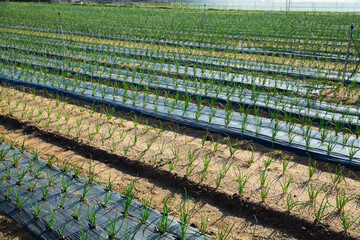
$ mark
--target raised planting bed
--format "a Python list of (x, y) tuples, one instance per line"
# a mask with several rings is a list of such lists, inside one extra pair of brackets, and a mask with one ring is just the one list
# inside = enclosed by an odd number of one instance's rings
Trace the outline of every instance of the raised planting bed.
[(46, 161), (38, 158), (38, 156), (2, 143), (0, 147), (0, 212), (14, 219), (27, 229), (37, 239), (170, 239), (209, 239), (191, 227), (173, 218), (167, 209), (165, 200), (163, 214), (133, 200), (135, 192), (134, 183), (129, 184), (124, 196), (112, 190), (111, 181), (106, 188), (93, 182), (94, 173), (89, 172), (89, 179), (80, 177), (75, 173), (59, 168), (53, 164), (53, 156)]
[(2, 68), (2, 81), (41, 89), (93, 103), (94, 102), (112, 106), (118, 109), (134, 112), (141, 115), (158, 118), (167, 121), (172, 121), (195, 128), (213, 131), (232, 136), (239, 139), (247, 139), (255, 141), (265, 145), (295, 152), (301, 155), (308, 155), (324, 161), (342, 164), (351, 168), (358, 169), (360, 165), (359, 140), (348, 135), (338, 135), (331, 131), (325, 129), (320, 132), (310, 127), (304, 128), (298, 127), (293, 124), (286, 124), (276, 120), (271, 120), (261, 117), (257, 117), (251, 116), (246, 113), (237, 113), (231, 111), (206, 107), (199, 105), (150, 96), (127, 90), (125, 91), (118, 89), (83, 82), (49, 76), (32, 72), (25, 75), (23, 70)]
[[(184, 47), (200, 49), (207, 49), (217, 51), (227, 51), (240, 53), (253, 54), (259, 54), (263, 55), (274, 56), (295, 57), (300, 58), (322, 60), (341, 61), (345, 61), (346, 56), (340, 52), (339, 53), (315, 51), (310, 51), (291, 49), (265, 49), (261, 47), (256, 47), (252, 48), (246, 47), (229, 46), (205, 43), (198, 42), (184, 41), (178, 41), (158, 39), (135, 37), (130, 37), (110, 34), (94, 33), (85, 32), (79, 31), (72, 31), (68, 30), (63, 32), (72, 35), (86, 36), (104, 39), (109, 39), (122, 41), (126, 41), (164, 45), (179, 47)], [(0, 25), (0, 27), (7, 28), (36, 31), (46, 32), (53, 33), (61, 33), (61, 31), (57, 29), (48, 29), (36, 27), (20, 26), (16, 26)], [(358, 61), (358, 56), (350, 54), (349, 61)]]
[[(11, 62), (34, 67), (40, 67), (55, 71), (62, 73), (70, 73), (77, 76), (81, 75), (93, 80), (96, 79), (114, 84), (128, 84), (136, 87), (139, 86), (157, 91), (162, 90), (175, 94), (181, 94), (193, 97), (201, 97), (198, 103), (199, 105), (202, 99), (208, 99), (213, 103), (218, 102), (225, 104), (229, 102), (242, 105), (243, 109), (252, 107), (266, 111), (271, 115), (274, 111), (280, 113), (286, 113), (289, 117), (294, 116), (305, 117), (322, 124), (335, 122), (337, 125), (350, 128), (358, 135), (360, 130), (360, 126), (358, 117), (359, 111), (357, 108), (344, 106), (336, 106), (329, 103), (306, 99), (301, 97), (286, 96), (283, 92), (293, 92), (307, 94), (317, 94), (320, 89), (326, 89), (328, 86), (306, 84), (298, 81), (285, 81), (274, 79), (262, 79), (258, 77), (250, 79), (240, 75), (236, 75), (229, 80), (224, 80), (220, 77), (214, 77), (211, 81), (204, 83), (198, 83), (191, 81), (155, 75), (151, 74), (137, 73), (139, 67), (143, 70), (148, 68), (153, 70), (157, 68), (166, 67), (158, 64), (147, 64), (142, 69), (137, 61), (129, 59), (124, 60), (125, 65), (135, 68), (133, 71), (121, 70), (105, 67), (92, 65), (83, 63), (67, 62), (67, 59), (61, 60), (50, 59), (24, 55), (21, 55), (23, 60), (8, 60)], [(256, 86), (263, 89), (255, 90), (249, 90), (244, 88), (245, 86), (252, 87)], [(273, 95), (272, 88), (281, 93), (277, 95)], [(188, 74), (196, 79), (196, 74)], [(226, 86), (221, 83), (225, 81), (228, 85)], [(262, 91), (268, 90), (267, 94)], [(12, 59), (16, 57), (11, 54)], [(203, 73), (199, 73), (201, 78)]]
[[(64, 41), (48, 38), (42, 38), (24, 35), (8, 34), (3, 34), (2, 37), (6, 39), (1, 47), (5, 49), (11, 48), (29, 52), (41, 54), (41, 50), (48, 48), (46, 53), (50, 55), (51, 49), (55, 54), (63, 50), (64, 43), (67, 50), (90, 52), (91, 53), (97, 52), (101, 54), (122, 55), (136, 58), (140, 57), (161, 62), (176, 62), (185, 65), (191, 66), (196, 65), (209, 68), (209, 67), (235, 71), (245, 71), (260, 72), (272, 74), (279, 74), (291, 77), (314, 79), (326, 79), (337, 82), (342, 81), (342, 71), (326, 70), (307, 67), (300, 67), (288, 65), (248, 61), (214, 57), (192, 55), (186, 54), (181, 54), (151, 50), (136, 49), (116, 47), (105, 45), (68, 41)], [(346, 78), (358, 82), (360, 78), (360, 74), (346, 72)], [(12, 42), (5, 41), (11, 37)], [(345, 81), (350, 83), (353, 81)]]

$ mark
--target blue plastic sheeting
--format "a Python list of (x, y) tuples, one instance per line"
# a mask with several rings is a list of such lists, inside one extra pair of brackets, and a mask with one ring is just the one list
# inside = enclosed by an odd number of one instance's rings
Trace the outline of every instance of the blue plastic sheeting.
[[(170, 216), (166, 216), (171, 223), (165, 233), (161, 233), (157, 230), (163, 214), (150, 208), (150, 214), (146, 222), (141, 223), (141, 214), (145, 208), (142, 204), (132, 200), (128, 215), (124, 216), (124, 209), (125, 197), (116, 192), (111, 191), (100, 185), (88, 182), (87, 187), (86, 201), (80, 198), (83, 194), (87, 179), (80, 177), (76, 177), (73, 173), (65, 171), (54, 165), (47, 166), (45, 161), (41, 159), (36, 160), (33, 155), (27, 152), (22, 153), (17, 149), (11, 149), (7, 144), (0, 144), (0, 153), (6, 153), (5, 159), (0, 160), (0, 175), (3, 180), (0, 186), (0, 212), (16, 220), (37, 239), (49, 240), (54, 239), (68, 239), (75, 240), (80, 239), (81, 231), (85, 237), (88, 233), (89, 239), (109, 239), (109, 232), (111, 221), (116, 221), (116, 229), (121, 228), (115, 239), (143, 239), (161, 239), (174, 240), (179, 239), (181, 223), (177, 220)], [(209, 239), (190, 226), (186, 226), (185, 239)], [(88, 212), (96, 211), (97, 220), (95, 229), (89, 226)], [(25, 204), (19, 209), (15, 208), (18, 199), (26, 200)], [(55, 221), (49, 229), (48, 221), (55, 211)], [(37, 220), (33, 214), (38, 205), (41, 210)], [(19, 176), (23, 171), (27, 172), (20, 185), (18, 182)], [(79, 219), (73, 218), (74, 209), (80, 209)], [(43, 187), (50, 187), (45, 200), (42, 192)], [(33, 192), (29, 190), (29, 184), (36, 182)], [(19, 159), (18, 167), (14, 166), (12, 159)], [(55, 178), (54, 185), (49, 185), (49, 178)], [(63, 187), (64, 183), (68, 183), (68, 188), (65, 193)], [(105, 199), (109, 199), (107, 205), (103, 206)], [(36, 171), (40, 171), (40, 176), (36, 176)], [(10, 199), (7, 198), (9, 192)]]
[(353, 137), (345, 135), (337, 135), (330, 131), (326, 131), (326, 138), (322, 139), (322, 132), (309, 128), (309, 130), (260, 117), (256, 117), (248, 115), (200, 106), (193, 104), (188, 104), (181, 102), (171, 101), (162, 98), (145, 95), (127, 90), (127, 91), (92, 84), (33, 73), (24, 74), (23, 70), (15, 69), (3, 68), (1, 81), (42, 89), (65, 96), (93, 103), (93, 102), (112, 106), (119, 110), (129, 111), (146, 116), (158, 118), (167, 121), (173, 121), (194, 128), (214, 131), (241, 139), (247, 139), (255, 141), (265, 145), (290, 151), (302, 155), (308, 155), (317, 159), (329, 162), (342, 164), (351, 168), (360, 169), (360, 141)]

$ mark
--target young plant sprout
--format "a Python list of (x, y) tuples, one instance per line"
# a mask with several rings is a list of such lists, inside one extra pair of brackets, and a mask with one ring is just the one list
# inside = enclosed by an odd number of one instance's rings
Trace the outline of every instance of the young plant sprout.
[(39, 180), (40, 179), (32, 179), (34, 180), (27, 181), (26, 184), (28, 188), (27, 189), (28, 191), (33, 192), (34, 192), (34, 190)]
[(307, 184), (307, 188), (309, 199), (312, 203), (313, 202), (315, 201), (318, 195), (321, 191), (325, 185), (324, 183), (320, 188), (317, 188), (317, 184), (315, 185), (311, 184), (313, 183), (309, 183)]
[(99, 212), (101, 208), (99, 207), (94, 206), (92, 207), (88, 207), (87, 211), (87, 215), (89, 223), (89, 227), (91, 228), (95, 228), (96, 226), (98, 216), (98, 212)]
[[(0, 113), (7, 119), (20, 119), (30, 132), (41, 133), (61, 139), (72, 139), (93, 149), (100, 148), (129, 162), (129, 166), (141, 162), (137, 171), (151, 163), (156, 173), (172, 176), (183, 176), (184, 181), (200, 184), (203, 189), (214, 186), (219, 194), (223, 191), (240, 196), (243, 203), (256, 201), (257, 195), (242, 197), (248, 188), (254, 188), (251, 176), (259, 168), (255, 158), (267, 153), (251, 144), (245, 165), (239, 147), (249, 140), (281, 149), (287, 149), (292, 154), (300, 152), (336, 163), (340, 160), (350, 167), (356, 167), (358, 160), (360, 130), (358, 97), (357, 47), (350, 46), (347, 56), (347, 70), (343, 67), (347, 48), (344, 33), (345, 27), (342, 14), (328, 14), (304, 16), (293, 11), (286, 19), (283, 13), (266, 14), (258, 12), (237, 14), (222, 12), (191, 11), (181, 17), (177, 11), (153, 11), (136, 8), (100, 9), (107, 17), (96, 23), (93, 10), (82, 15), (82, 8), (58, 8), (66, 13), (65, 22), (77, 15), (79, 19), (61, 34), (50, 20), (41, 21), (26, 12), (33, 11), (35, 17), (41, 8), (46, 19), (54, 19), (45, 6), (39, 8), (17, 4), (7, 6), (10, 12), (21, 12), (15, 18), (10, 14), (2, 25), (0, 75), (8, 82), (0, 86)], [(51, 229), (55, 222), (54, 217), (70, 204), (73, 188), (79, 182), (84, 163), (73, 163), (72, 173), (68, 172), (71, 162), (59, 159), (64, 170), (57, 172), (56, 158), (53, 154), (42, 164), (38, 147), (33, 148), (33, 159), (26, 164), (25, 138), (16, 144), (11, 138), (10, 129), (5, 129), (0, 142), (7, 140), (0, 152), (0, 166), (3, 172), (0, 181), (7, 201), (15, 201), (18, 211), (30, 201), (34, 219), (41, 218), (43, 206), (50, 204), (52, 197), (61, 196), (56, 200), (61, 207), (46, 213), (47, 228), (54, 231), (60, 238), (66, 238), (69, 219), (64, 223), (57, 219), (57, 229)], [(333, 217), (341, 221), (345, 238), (347, 232), (357, 224), (356, 212), (346, 212), (349, 202), (355, 199), (355, 195), (345, 183), (349, 174), (341, 167), (329, 172), (331, 189), (324, 193), (327, 182), (319, 184), (315, 178), (316, 164), (309, 159), (307, 189), (310, 205), (317, 223)], [(290, 190), (299, 188), (298, 170), (303, 168), (298, 164), (288, 165), (296, 156), (285, 157), (281, 162), (276, 161), (273, 154), (263, 160), (264, 168), (259, 169), (260, 204), (272, 209), (275, 203), (266, 200), (272, 183), (279, 181), (286, 211), (300, 218), (294, 208), (302, 203)], [(99, 212), (111, 211), (114, 186), (110, 176), (105, 182), (104, 197), (94, 206), (91, 192), (95, 189), (95, 180), (103, 178), (102, 171), (96, 172), (92, 159), (85, 173), (86, 181), (77, 195), (72, 218), (79, 220), (82, 204), (87, 205), (87, 218), (90, 228), (97, 228)], [(136, 239), (136, 233), (149, 220), (151, 200), (143, 200), (138, 226), (128, 230), (125, 221), (133, 217), (130, 212), (137, 191), (133, 180), (126, 188), (121, 199), (122, 217), (116, 212), (109, 215), (105, 226), (100, 226), (110, 238)], [(186, 193), (176, 214), (180, 218), (179, 239), (187, 239), (190, 218), (196, 213)], [(162, 218), (157, 224), (160, 238), (172, 226), (173, 220), (170, 216), (169, 198), (165, 197)], [(201, 143), (201, 148), (181, 149), (179, 125), (183, 131), (190, 126), (199, 130), (200, 140), (196, 134), (185, 136), (185, 145)], [(231, 234), (235, 223), (217, 231), (218, 239), (237, 238)], [(210, 220), (203, 216), (196, 225), (204, 237)], [(155, 130), (143, 116), (158, 119), (160, 124)], [(87, 239), (92, 230), (80, 228), (79, 239)], [(220, 137), (208, 145), (209, 131), (216, 132)], [(123, 16), (127, 23), (113, 26), (118, 14)], [(331, 31), (316, 31), (325, 23), (331, 27)], [(32, 200), (38, 190), (37, 183), (41, 183), (38, 200)], [(251, 236), (254, 240), (257, 221), (257, 217)], [(177, 126), (170, 135), (167, 126)], [(19, 193), (25, 182), (28, 190)], [(239, 144), (227, 139), (237, 139), (241, 139)], [(231, 181), (237, 181), (235, 188), (231, 188)], [(348, 17), (356, 22), (356, 14)], [(234, 172), (228, 171), (235, 162)], [(310, 24), (315, 31), (307, 31)]]
[(143, 199), (142, 201), (143, 209), (140, 210), (141, 222), (143, 225), (146, 222), (149, 217), (151, 213), (150, 205), (151, 205), (152, 198), (148, 199)]
[(113, 193), (109, 191), (106, 191), (103, 202), (101, 204), (102, 207), (105, 208), (108, 206), (108, 202), (109, 203)]
[(228, 223), (225, 229), (221, 229), (219, 225), (218, 228), (218, 239), (220, 240), (224, 240), (228, 239), (230, 234), (232, 230), (235, 225), (235, 222), (230, 226)]
[(299, 201), (295, 201), (291, 193), (288, 193), (286, 199), (285, 201), (284, 199), (284, 204), (287, 211), (289, 212), (296, 206), (302, 203)]
[(18, 171), (16, 172), (18, 177), (18, 181), (16, 183), (17, 185), (21, 185), (23, 183), (22, 181), (27, 173), (28, 171), (28, 169), (25, 169), (21, 172)]
[(360, 217), (360, 216), (356, 217), (355, 219), (351, 219), (350, 214), (345, 212), (346, 211), (342, 211), (341, 214), (341, 221), (343, 228), (344, 232), (347, 233), (348, 231), (348, 230), (352, 229), (354, 224), (357, 222)]
[(328, 201), (328, 193), (326, 193), (326, 194), (321, 201), (320, 205), (317, 205), (316, 201), (313, 202), (313, 209), (316, 220), (316, 222), (320, 222), (330, 218), (336, 209), (337, 208), (333, 208), (333, 210), (329, 212), (326, 212), (327, 209), (331, 207)]
[(169, 202), (170, 197), (168, 197), (164, 199), (163, 212), (160, 220), (157, 225), (157, 230), (161, 233), (165, 233), (170, 226), (174, 220), (174, 218), (173, 217), (170, 221), (169, 212), (172, 205), (168, 205), (168, 200)]
[(32, 212), (34, 216), (34, 217), (36, 220), (39, 219), (39, 215), (40, 215), (42, 208), (43, 210), (44, 204), (43, 206), (39, 206), (41, 205), (37, 202), (36, 202), (35, 206), (33, 205), (31, 201), (30, 200)]
[(117, 228), (118, 215), (117, 217), (118, 211), (116, 211), (114, 218), (113, 220), (110, 216), (108, 220), (109, 226), (109, 228), (107, 230), (108, 235), (110, 239), (115, 239), (122, 227), (124, 223), (125, 218), (123, 218), (123, 221), (122, 221), (120, 226), (118, 227)]
[(30, 199), (33, 193), (29, 196), (21, 196), (21, 189), (20, 187), (18, 191), (15, 190), (14, 192), (15, 196), (16, 208), (16, 210), (20, 210), (25, 203)]
[(58, 226), (57, 231), (60, 237), (60, 238), (64, 239), (65, 238), (65, 234), (66, 226), (71, 219), (72, 218), (68, 218), (62, 227), (60, 227), (59, 222), (61, 221), (58, 221)]
[(80, 200), (86, 202), (87, 201), (86, 196), (87, 195), (89, 191), (88, 186), (88, 182), (86, 182), (84, 186), (82, 194), (80, 198)]
[(50, 210), (52, 211), (49, 213), (47, 213), (46, 219), (47, 225), (47, 229), (50, 230), (55, 221), (55, 214), (58, 213), (54, 210)]
[(129, 210), (131, 209), (131, 204), (136, 193), (135, 184), (135, 180), (130, 183), (129, 183), (127, 188), (126, 188), (124, 193), (124, 197), (121, 198), (121, 203), (123, 210), (125, 216), (129, 214)]

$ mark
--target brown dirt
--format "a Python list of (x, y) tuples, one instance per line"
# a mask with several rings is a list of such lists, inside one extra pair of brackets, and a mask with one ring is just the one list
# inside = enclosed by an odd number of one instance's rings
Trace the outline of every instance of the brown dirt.
[[(307, 59), (301, 59), (267, 56), (251, 54), (224, 52), (195, 49), (184, 47), (174, 47), (170, 46), (141, 43), (103, 39), (70, 35), (64, 33), (64, 39), (74, 41), (87, 43), (104, 44), (114, 46), (130, 48), (159, 50), (160, 51), (177, 53), (190, 54), (202, 56), (218, 57), (223, 58), (229, 58), (238, 60), (242, 60), (271, 63), (280, 64), (285, 64), (302, 67), (311, 67), (330, 70), (342, 70), (345, 65), (341, 62), (333, 62), (319, 61)], [(19, 34), (42, 37), (50, 37), (56, 39), (62, 39), (61, 34), (39, 32), (27, 30), (11, 29), (2, 28), (0, 31)], [(348, 71), (354, 68), (356, 64), (352, 62), (348, 64)]]
[[(136, 187), (139, 191), (135, 199), (139, 200), (153, 196), (152, 207), (161, 210), (164, 197), (172, 195), (172, 210), (176, 216), (185, 188), (192, 200), (196, 202), (196, 211), (190, 223), (199, 229), (201, 216), (207, 216), (209, 225), (207, 235), (216, 238), (219, 224), (222, 229), (228, 224), (236, 223), (231, 235), (232, 239), (250, 238), (255, 222), (254, 214), (258, 220), (255, 236), (260, 239), (328, 239), (330, 235), (335, 239), (344, 239), (339, 213), (320, 223), (315, 223), (313, 208), (307, 205), (296, 206), (290, 213), (286, 211), (284, 204), (287, 194), (283, 193), (280, 183), (287, 178), (292, 177), (289, 191), (295, 200), (308, 202), (306, 186), (309, 182), (318, 186), (325, 184), (316, 201), (317, 207), (327, 192), (330, 204), (335, 205), (336, 193), (339, 188), (345, 189), (346, 195), (355, 194), (356, 199), (348, 203), (345, 208), (352, 219), (360, 215), (358, 192), (359, 183), (353, 174), (337, 185), (333, 184), (331, 180), (335, 166), (318, 162), (314, 176), (310, 180), (308, 174), (307, 159), (287, 152), (275, 151), (247, 141), (230, 139), (219, 137), (219, 148), (216, 149), (217, 134), (210, 134), (216, 141), (206, 141), (202, 144), (205, 133), (184, 127), (180, 127), (173, 123), (161, 123), (156, 120), (142, 117), (135, 129), (133, 119), (135, 115), (116, 112), (110, 121), (101, 110), (91, 111), (87, 103), (60, 99), (58, 107), (54, 98), (36, 96), (42, 93), (35, 90), (35, 96), (26, 91), (22, 92), (5, 87), (0, 87), (3, 92), (3, 100), (0, 104), (1, 127), (8, 141), (15, 141), (19, 146), (26, 137), (25, 148), (30, 151), (38, 148), (41, 152), (41, 157), (45, 159), (54, 154), (58, 157), (57, 165), (64, 167), (71, 158), (71, 163), (84, 164), (82, 174), (86, 176), (89, 165), (89, 154), (91, 154), (98, 174), (97, 181), (104, 184), (110, 173), (118, 189), (124, 189), (131, 180), (137, 179)], [(266, 171), (271, 188), (265, 202), (260, 199), (259, 172), (264, 170), (264, 161), (268, 159), (270, 154), (274, 155), (274, 160)], [(238, 168), (249, 177), (243, 196), (239, 197), (235, 171)], [(200, 182), (203, 160), (208, 152), (214, 153), (204, 181)], [(217, 189), (215, 182), (216, 177), (223, 165), (229, 166), (230, 162), (232, 166)], [(196, 150), (200, 155), (191, 165), (187, 160), (189, 151)], [(230, 156), (227, 139), (240, 149), (234, 155)], [(283, 160), (293, 158), (284, 175), (282, 171)], [(88, 135), (94, 133), (97, 124), (103, 125), (91, 142)], [(349, 238), (360, 238), (356, 228), (349, 231)], [(192, 173), (186, 176), (188, 166), (195, 167)], [(147, 145), (153, 137), (157, 138), (147, 151)], [(251, 147), (254, 147), (254, 163), (249, 163), (252, 154)], [(82, 123), (78, 125), (83, 127), (81, 131), (77, 131), (77, 122), (82, 118)], [(169, 167), (173, 161), (177, 163), (171, 172)], [(109, 131), (116, 128), (113, 137), (109, 137)], [(134, 142), (135, 130), (139, 138), (135, 145)], [(27, 109), (23, 111), (24, 102), (27, 102)], [(157, 156), (157, 163), (153, 164), (154, 156)], [(119, 136), (128, 133), (123, 139)], [(69, 116), (67, 124), (65, 116)], [(349, 170), (344, 169), (344, 174)], [(50, 114), (46, 113), (45, 108)]]
[(350, 86), (343, 86), (343, 85), (339, 83), (339, 87), (338, 89), (326, 90), (321, 93), (321, 95), (324, 99), (325, 101), (330, 102), (339, 102), (342, 104), (344, 104), (352, 106), (358, 106), (359, 104), (360, 97), (360, 93), (358, 89), (357, 88), (353, 88)]
[(22, 226), (12, 219), (4, 215), (0, 214), (0, 239), (3, 240), (32, 240), (34, 239), (31, 234), (26, 231)]

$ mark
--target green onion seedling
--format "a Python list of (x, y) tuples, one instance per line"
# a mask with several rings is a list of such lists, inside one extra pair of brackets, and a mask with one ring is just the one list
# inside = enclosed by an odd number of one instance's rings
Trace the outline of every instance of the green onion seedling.
[(315, 160), (312, 166), (311, 164), (311, 160), (309, 157), (308, 166), (309, 179), (311, 179), (315, 171), (315, 168), (316, 162)]
[(64, 209), (64, 205), (66, 201), (67, 193), (65, 192), (60, 194), (61, 197), (59, 207), (62, 209)]
[(326, 194), (319, 205), (318, 206), (315, 200), (313, 203), (313, 209), (316, 220), (316, 222), (320, 222), (330, 218), (336, 209), (337, 208), (333, 208), (333, 210), (327, 213), (325, 213), (325, 209), (326, 211), (330, 206), (329, 202), (328, 201), (328, 193), (326, 193)]
[(116, 211), (114, 218), (115, 219), (111, 219), (109, 215), (109, 217), (108, 222), (107, 220), (109, 226), (107, 230), (108, 235), (110, 239), (115, 239), (122, 227), (125, 220), (125, 218), (123, 218), (123, 221), (122, 221), (120, 226), (119, 227), (115, 226), (117, 225), (118, 218), (117, 213), (118, 215), (118, 211)]
[(205, 156), (205, 158), (203, 160), (203, 169), (201, 173), (201, 182), (203, 182), (207, 174), (207, 170), (209, 167), (209, 166), (211, 159), (212, 158), (211, 153), (207, 153)]
[(2, 148), (0, 152), (0, 159), (1, 161), (5, 160), (5, 159), (7, 155), (10, 150), (11, 149)]
[(265, 170), (263, 171), (259, 170), (259, 177), (260, 183), (260, 187), (264, 187), (265, 185), (266, 180), (268, 175), (267, 175)]
[(216, 177), (216, 188), (219, 188), (222, 180), (225, 176), (228, 171), (233, 163), (233, 162), (233, 161), (229, 163), (231, 164), (226, 165), (226, 162), (223, 162), (223, 164), (221, 168), (220, 168), (218, 173)]
[(238, 147), (232, 145), (231, 140), (228, 140), (228, 146), (230, 154), (230, 157), (233, 157), (235, 153), (238, 149)]
[(96, 166), (92, 167), (92, 160), (90, 160), (89, 165), (88, 175), (87, 179), (88, 178), (87, 182), (90, 184), (94, 182), (96, 174), (95, 173), (95, 167)]
[(44, 205), (40, 206), (40, 205), (37, 201), (35, 207), (33, 206), (32, 202), (30, 202), (33, 215), (34, 215), (34, 217), (36, 220), (39, 219), (39, 215), (40, 215), (42, 208), (43, 210)]
[(52, 209), (50, 214), (47, 214), (46, 218), (47, 224), (47, 229), (49, 230), (51, 229), (53, 224), (55, 221), (55, 214), (58, 212), (54, 210), (53, 211)]
[(250, 239), (255, 240), (255, 235), (256, 227), (258, 223), (257, 217), (254, 215), (253, 215), (255, 218), (255, 223), (254, 227), (252, 231), (252, 235), (251, 233), (252, 237), (252, 238)]
[(351, 145), (349, 149), (349, 159), (351, 160), (353, 159), (355, 155), (360, 149), (356, 148), (356, 146), (354, 146), (355, 140), (354, 140)]
[(21, 197), (21, 189), (20, 187), (18, 191), (14, 191), (15, 197), (16, 206), (16, 210), (20, 210), (23, 205), (30, 199), (33, 194), (32, 193), (29, 197), (25, 196)]
[(105, 191), (106, 189), (106, 192), (112, 191), (113, 189), (113, 184), (111, 180), (111, 174), (110, 172), (109, 177), (107, 180), (107, 185)]
[(165, 233), (172, 223), (174, 219), (173, 217), (170, 221), (170, 219), (168, 215), (170, 210), (170, 208), (172, 204), (169, 206), (168, 204), (168, 200), (171, 198), (169, 197), (168, 197), (164, 199), (163, 212), (160, 220), (157, 225), (157, 230), (161, 233)]
[(249, 164), (250, 166), (253, 162), (254, 164), (255, 156), (255, 147), (250, 145), (251, 150), (251, 154), (249, 162)]
[(151, 213), (150, 205), (151, 205), (152, 198), (148, 199), (143, 199), (142, 201), (143, 209), (140, 210), (141, 221), (140, 221), (143, 225), (146, 222), (149, 217)]
[[(58, 174), (53, 176), (51, 173), (51, 172), (47, 171), (46, 173), (49, 187), (50, 186), (54, 186), (55, 185), (55, 181), (61, 176)], [(63, 175), (63, 179), (65, 176), (66, 175)]]
[(273, 155), (271, 155), (266, 159), (268, 160), (264, 160), (265, 171), (266, 170), (267, 170), (269, 166), (270, 166), (273, 161), (274, 158)]
[(241, 174), (240, 166), (237, 167), (238, 172), (237, 173), (235, 168), (236, 177), (238, 184), (238, 192), (239, 196), (242, 196), (243, 192), (244, 189), (247, 182), (249, 178), (250, 177), (246, 175), (242, 173)]
[(21, 155), (20, 157), (20, 155), (18, 156), (17, 157), (16, 153), (13, 154), (13, 160), (12, 158), (13, 164), (13, 165), (16, 169), (19, 165)]
[(218, 239), (220, 240), (224, 240), (228, 239), (229, 236), (232, 230), (235, 225), (235, 222), (230, 226), (228, 223), (225, 229), (221, 229), (219, 225), (218, 226)]
[(40, 179), (35, 179), (31, 180), (27, 182), (26, 183), (26, 184), (28, 188), (27, 190), (31, 192), (34, 192), (34, 190), (39, 180)]
[(208, 225), (208, 220), (207, 216), (203, 215), (202, 214), (201, 219), (200, 229), (199, 229), (201, 234), (204, 236), (206, 235), (206, 233)]
[(40, 151), (36, 148), (33, 152), (34, 158), (34, 160), (38, 160), (39, 158)]
[(343, 188), (339, 188), (337, 191), (336, 196), (336, 208), (340, 211), (344, 210), (346, 204), (351, 201), (355, 199), (357, 196), (354, 194), (351, 195), (347, 197), (346, 196), (345, 190)]
[(68, 175), (64, 174), (62, 177), (61, 185), (62, 185), (61, 193), (63, 193), (67, 192), (68, 188), (72, 183), (71, 184), (71, 179)]
[(6, 195), (5, 200), (10, 201), (11, 200), (11, 196), (14, 189), (12, 185), (9, 185), (6, 191)]
[[(104, 197), (104, 200), (101, 204), (102, 207), (105, 208), (107, 207), (108, 203), (109, 203), (112, 196), (113, 192), (107, 191), (106, 192), (106, 193)], [(110, 192), (110, 194), (108, 193)]]
[(195, 212), (196, 204), (191, 208), (190, 207), (190, 201), (187, 195), (186, 189), (185, 191), (185, 195), (181, 203), (180, 208), (180, 239), (182, 240), (186, 238), (187, 228), (189, 224), (191, 218), (194, 212)]
[(77, 208), (75, 204), (74, 203), (73, 213), (72, 217), (76, 220), (78, 220), (81, 212), (82, 204), (80, 203), (79, 203)]
[(47, 199), (47, 196), (51, 186), (49, 185), (44, 185), (41, 187), (42, 199), (44, 201), (48, 200)]
[(280, 181), (280, 183), (283, 193), (287, 193), (289, 187), (292, 180), (292, 178), (290, 175), (288, 178), (284, 177), (284, 179), (282, 183)]
[(57, 231), (58, 235), (59, 233), (60, 239), (65, 239), (65, 233), (64, 235), (66, 227), (66, 226), (71, 219), (70, 217), (68, 220), (67, 218), (67, 220), (62, 227), (62, 229), (59, 224), (60, 221), (58, 221), (58, 226)]
[(86, 202), (87, 201), (86, 196), (87, 195), (89, 190), (88, 189), (88, 182), (86, 182), (84, 186), (82, 196), (80, 198), (81, 201), (85, 201)]
[(18, 181), (16, 183), (17, 185), (21, 185), (23, 183), (22, 181), (27, 173), (28, 171), (28, 169), (25, 169), (21, 172), (20, 173), (17, 169), (17, 173), (16, 171), (18, 177)]
[(95, 206), (91, 208), (91, 211), (89, 206), (87, 210), (87, 215), (89, 223), (89, 227), (91, 228), (95, 228), (96, 227), (97, 217), (98, 217), (97, 215), (101, 208), (100, 207), (96, 208)]
[(126, 188), (124, 193), (124, 197), (121, 198), (121, 203), (124, 213), (125, 216), (128, 215), (131, 205), (131, 203), (136, 193), (135, 186), (135, 180), (129, 183), (127, 188)]
[(357, 222), (360, 217), (360, 216), (359, 216), (352, 220), (351, 219), (349, 215), (349, 213), (345, 213), (345, 211), (342, 211), (341, 218), (341, 222), (345, 233), (347, 233), (348, 230), (352, 229), (354, 224)]
[(346, 179), (347, 176), (348, 178), (349, 172), (347, 174), (343, 174), (344, 167), (342, 166), (341, 168), (341, 165), (338, 171), (338, 167), (337, 166), (335, 170), (336, 174), (337, 175), (331, 174), (330, 168), (329, 170), (329, 174), (334, 186), (337, 186), (338, 185)]
[(78, 178), (79, 176), (79, 174), (82, 168), (85, 163), (84, 161), (80, 166), (75, 163), (73, 165), (73, 171), (74, 175), (73, 173), (73, 178)]
[(299, 205), (304, 204), (300, 201), (295, 201), (291, 193), (290, 193), (286, 195), (288, 196), (287, 197), (285, 201), (284, 199), (284, 203), (287, 211), (289, 212), (295, 207)]
[(261, 188), (260, 190), (262, 202), (264, 202), (268, 195), (271, 185), (269, 182), (268, 184), (267, 184), (262, 187)]
[(317, 189), (317, 184), (315, 185), (313, 185), (310, 183), (307, 184), (307, 188), (309, 199), (312, 203), (313, 202), (315, 201), (318, 195), (325, 185), (324, 183), (320, 188)]
[(283, 170), (282, 172), (284, 175), (286, 170), (288, 166), (288, 165), (292, 159), (291, 156), (289, 159), (285, 159), (283, 160), (282, 169)]
[(202, 146), (204, 146), (207, 140), (209, 135), (209, 131), (207, 129), (206, 134), (203, 138), (202, 141)]

